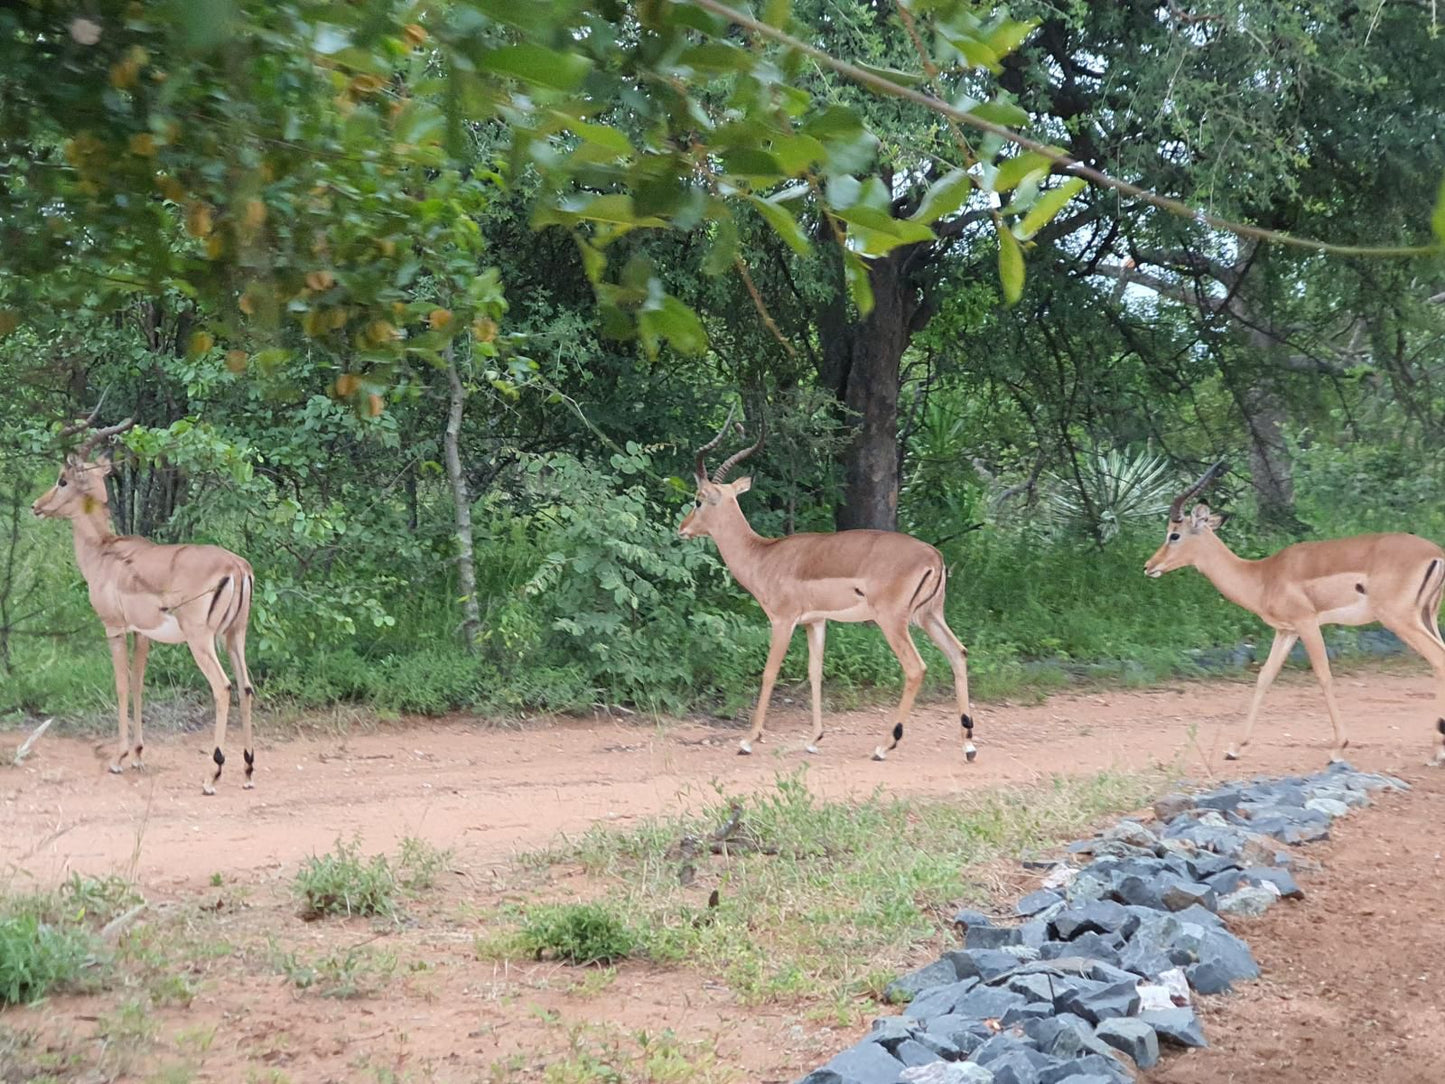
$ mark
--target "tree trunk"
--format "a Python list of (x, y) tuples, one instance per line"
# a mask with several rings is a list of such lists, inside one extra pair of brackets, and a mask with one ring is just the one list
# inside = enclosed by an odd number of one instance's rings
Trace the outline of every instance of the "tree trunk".
[[(1249, 434), (1249, 461), (1260, 518), (1265, 523), (1296, 528), (1291, 457), (1284, 436), (1287, 408), (1283, 395), (1270, 376), (1254, 375), (1247, 386), (1240, 391), (1238, 400)], [(1252, 327), (1246, 332), (1250, 347), (1263, 359), (1269, 359), (1273, 370), (1273, 357), (1280, 349), (1278, 340), (1263, 330)]]
[(481, 628), (481, 621), (476, 589), (470, 501), (466, 476), (463, 469), (459, 449), (459, 436), (463, 417), (466, 393), (458, 372), (452, 348), (449, 344), (445, 352), (450, 393), (448, 417), (444, 435), (444, 455), (447, 474), (454, 498), (458, 577), (463, 613), (462, 631), (468, 648), (474, 650)]
[(870, 262), (870, 277), (875, 303), (870, 315), (858, 321), (849, 311), (841, 289), (819, 314), (818, 324), (822, 349), (820, 376), (848, 412), (846, 420), (853, 438), (842, 454), (845, 482), (843, 499), (835, 511), (835, 523), (838, 530), (861, 528), (895, 530), (900, 480), (898, 410), (902, 356), (914, 332), (925, 326), (931, 314), (910, 274), (923, 255), (923, 246), (909, 244)]

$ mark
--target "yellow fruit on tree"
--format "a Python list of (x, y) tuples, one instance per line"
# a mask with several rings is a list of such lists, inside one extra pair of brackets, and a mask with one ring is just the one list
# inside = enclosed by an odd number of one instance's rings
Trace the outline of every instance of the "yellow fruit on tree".
[(338, 396), (344, 398), (350, 397), (357, 389), (359, 382), (358, 378), (352, 373), (344, 373), (336, 379), (336, 391)]

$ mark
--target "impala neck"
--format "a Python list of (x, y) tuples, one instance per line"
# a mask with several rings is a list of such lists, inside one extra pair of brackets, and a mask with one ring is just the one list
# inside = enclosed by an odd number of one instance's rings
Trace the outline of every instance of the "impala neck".
[(97, 501), (92, 509), (72, 517), (74, 545), (78, 567), (89, 583), (103, 560), (102, 545), (113, 536), (108, 504)]
[(743, 588), (756, 597), (756, 558), (770, 541), (756, 533), (751, 527), (736, 501), (729, 500), (722, 503), (709, 526), (709, 532), (731, 574)]
[(1260, 562), (1243, 559), (1234, 554), (1212, 531), (1202, 535), (1196, 543), (1199, 552), (1194, 561), (1194, 566), (1209, 579), (1227, 600), (1255, 612), (1260, 593)]

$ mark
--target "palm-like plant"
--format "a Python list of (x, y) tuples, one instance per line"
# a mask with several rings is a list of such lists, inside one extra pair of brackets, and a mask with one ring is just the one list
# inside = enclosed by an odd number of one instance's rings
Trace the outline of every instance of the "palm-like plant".
[(1126, 523), (1132, 520), (1151, 520), (1166, 512), (1177, 486), (1167, 458), (1146, 451), (1131, 457), (1116, 450), (1093, 454), (1079, 464), (1077, 475), (1070, 476), (1053, 475), (1054, 486), (1046, 499), (1051, 518), (1062, 528), (1082, 531), (1104, 544), (1115, 538)]

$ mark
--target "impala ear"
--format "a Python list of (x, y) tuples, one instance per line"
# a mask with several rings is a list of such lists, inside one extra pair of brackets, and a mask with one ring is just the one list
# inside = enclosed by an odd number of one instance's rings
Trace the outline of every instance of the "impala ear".
[(1190, 519), (1190, 525), (1193, 530), (1201, 530), (1207, 528), (1211, 530), (1217, 529), (1224, 522), (1224, 516), (1212, 513), (1208, 505), (1200, 503), (1195, 505), (1191, 512)]
[(749, 491), (751, 487), (751, 476), (745, 476), (730, 483), (730, 487), (735, 496), (739, 496)]
[(89, 464), (90, 468), (101, 471), (102, 478), (108, 475), (112, 472), (113, 464), (111, 457), (107, 454), (103, 454)]

